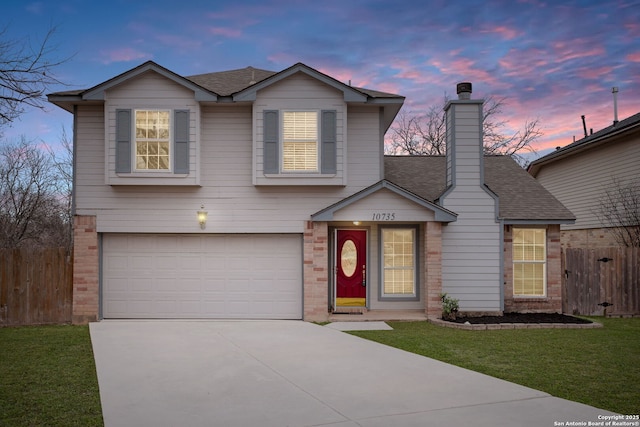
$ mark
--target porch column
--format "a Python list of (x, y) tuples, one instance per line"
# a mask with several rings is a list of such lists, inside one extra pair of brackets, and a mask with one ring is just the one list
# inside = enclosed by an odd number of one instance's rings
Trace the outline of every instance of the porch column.
[(98, 320), (99, 300), (99, 263), (98, 240), (95, 216), (74, 216), (74, 223), (73, 291), (72, 314), (72, 324), (84, 324)]
[(303, 255), (303, 269), (304, 285), (303, 319), (306, 321), (315, 321), (320, 322), (328, 320), (328, 296), (329, 274), (329, 251), (328, 224), (325, 222), (319, 222), (307, 221), (305, 225)]
[(440, 318), (442, 313), (442, 302), (440, 296), (442, 292), (442, 224), (439, 222), (427, 222), (425, 229), (425, 252), (426, 256), (425, 267), (425, 284), (426, 288), (425, 293), (425, 312), (428, 318)]

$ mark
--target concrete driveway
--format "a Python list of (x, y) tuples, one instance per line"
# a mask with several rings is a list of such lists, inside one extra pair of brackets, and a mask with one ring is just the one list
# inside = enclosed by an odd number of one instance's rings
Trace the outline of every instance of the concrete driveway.
[(299, 321), (103, 321), (90, 324), (104, 418), (106, 427), (127, 426), (262, 426), (395, 426), (556, 426), (570, 421), (593, 422), (610, 412), (554, 397), (548, 394), (352, 336), (334, 329)]

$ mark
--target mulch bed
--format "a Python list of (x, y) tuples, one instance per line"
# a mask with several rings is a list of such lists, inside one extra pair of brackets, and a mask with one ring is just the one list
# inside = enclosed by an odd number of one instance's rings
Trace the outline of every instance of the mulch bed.
[(468, 321), (471, 324), (489, 324), (512, 323), (550, 323), (573, 324), (587, 324), (594, 323), (589, 320), (579, 318), (567, 315), (556, 313), (505, 313), (501, 316), (490, 316), (468, 317), (457, 317), (454, 321), (449, 320), (449, 321), (463, 324)]

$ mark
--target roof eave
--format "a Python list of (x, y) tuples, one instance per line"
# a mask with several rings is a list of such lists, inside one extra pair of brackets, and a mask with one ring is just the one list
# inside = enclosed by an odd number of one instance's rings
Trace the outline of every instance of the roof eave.
[(584, 151), (597, 147), (608, 142), (612, 139), (615, 139), (640, 129), (640, 122), (635, 122), (630, 125), (613, 130), (590, 140), (586, 140), (573, 146), (568, 146), (557, 150), (530, 163), (527, 170), (531, 175), (535, 177), (542, 167), (554, 162), (575, 154)]
[(533, 225), (566, 224), (574, 224), (576, 219), (508, 219), (508, 218), (501, 221), (506, 225)]
[(73, 107), (82, 101), (82, 97), (79, 95), (61, 95), (51, 94), (47, 96), (47, 101), (69, 112), (73, 113)]

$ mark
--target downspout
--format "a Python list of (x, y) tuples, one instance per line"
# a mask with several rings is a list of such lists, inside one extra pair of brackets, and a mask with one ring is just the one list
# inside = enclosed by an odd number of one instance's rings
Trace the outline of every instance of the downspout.
[(76, 213), (76, 194), (77, 162), (77, 105), (73, 105), (73, 130), (72, 145), (73, 143), (72, 152), (72, 176), (71, 207), (71, 211), (72, 221)]
[(500, 310), (504, 315), (505, 303), (504, 298), (505, 291), (504, 289), (506, 285), (504, 273), (505, 266), (504, 259), (504, 219), (496, 218), (500, 225), (500, 252), (501, 256), (499, 258), (500, 284)]

